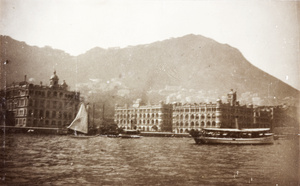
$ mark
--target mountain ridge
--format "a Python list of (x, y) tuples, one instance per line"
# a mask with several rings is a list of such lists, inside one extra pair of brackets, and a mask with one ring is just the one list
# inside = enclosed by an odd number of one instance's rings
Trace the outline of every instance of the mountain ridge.
[(101, 79), (107, 81), (114, 79), (121, 82), (132, 91), (140, 91), (145, 92), (153, 90), (162, 89), (167, 86), (182, 86), (188, 89), (204, 90), (207, 91), (213, 90), (222, 95), (232, 88), (236, 90), (240, 95), (245, 92), (257, 93), (260, 97), (275, 97), (279, 99), (283, 99), (290, 96), (298, 99), (299, 95), (299, 91), (293, 87), (285, 83), (273, 76), (263, 71), (247, 61), (239, 50), (227, 44), (221, 44), (211, 39), (198, 35), (189, 34), (178, 38), (173, 38), (144, 45), (140, 45), (121, 48), (113, 48), (105, 49), (98, 47), (93, 48), (77, 56), (72, 56), (64, 51), (47, 47), (40, 48), (35, 46), (30, 46), (23, 42), (17, 41), (9, 37), (1, 36), (1, 55), (13, 62), (7, 66), (8, 75), (7, 79), (10, 84), (13, 81), (21, 81), (25, 74), (29, 77), (48, 83), (49, 78), (55, 69), (61, 80), (65, 80), (72, 87), (79, 83), (84, 83), (89, 81), (89, 79)]

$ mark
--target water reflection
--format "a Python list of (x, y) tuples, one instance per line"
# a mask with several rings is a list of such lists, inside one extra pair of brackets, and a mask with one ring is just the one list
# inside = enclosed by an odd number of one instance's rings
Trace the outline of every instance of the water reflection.
[[(125, 139), (100, 137), (87, 139), (77, 139), (66, 136), (32, 135), (17, 134), (13, 135), (7, 135), (5, 139), (6, 143), (5, 148), (1, 147), (1, 168), (2, 184), (17, 184), (60, 185), (64, 184), (89, 185), (221, 185), (242, 185), (246, 184), (263, 185), (286, 185), (297, 183), (299, 162), (298, 157), (298, 141), (288, 140), (278, 140), (274, 145), (254, 146), (214, 145), (196, 145), (191, 138), (156, 138), (146, 137), (139, 139)], [(0, 141), (3, 145), (3, 136)]]

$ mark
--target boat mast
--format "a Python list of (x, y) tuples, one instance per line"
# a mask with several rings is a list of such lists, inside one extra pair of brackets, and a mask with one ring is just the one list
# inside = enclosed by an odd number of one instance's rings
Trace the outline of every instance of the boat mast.
[(93, 128), (95, 127), (94, 120), (95, 108), (95, 103), (93, 103), (93, 126), (92, 124)]
[(102, 112), (103, 124), (105, 120), (105, 118), (104, 113), (105, 115), (104, 111), (105, 113), (105, 101), (103, 104)]
[(89, 117), (89, 104), (88, 102), (86, 107), (87, 113), (87, 129), (89, 133), (89, 122), (90, 124)]
[(238, 121), (238, 116), (236, 116), (235, 119), (235, 127), (236, 129), (240, 129), (240, 127)]

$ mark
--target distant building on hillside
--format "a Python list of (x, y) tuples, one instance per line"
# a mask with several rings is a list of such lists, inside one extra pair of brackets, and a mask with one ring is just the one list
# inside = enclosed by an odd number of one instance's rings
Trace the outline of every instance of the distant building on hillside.
[[(6, 125), (21, 127), (38, 127), (57, 128), (61, 128), (69, 125), (72, 121), (76, 115), (80, 101), (80, 93), (78, 92), (68, 90), (68, 86), (64, 80), (62, 84), (58, 84), (59, 79), (54, 70), (54, 74), (50, 78), (50, 85), (48, 86), (42, 85), (42, 81), (39, 85), (30, 84), (26, 79), (26, 75), (24, 81), (17, 83), (15, 83), (4, 90), (1, 90), (1, 99), (3, 99), (5, 104), (2, 105), (2, 109), (9, 113), (13, 113), (13, 115), (6, 118), (15, 118), (11, 120), (6, 119)], [(2, 118), (1, 126), (3, 123), (4, 119)]]

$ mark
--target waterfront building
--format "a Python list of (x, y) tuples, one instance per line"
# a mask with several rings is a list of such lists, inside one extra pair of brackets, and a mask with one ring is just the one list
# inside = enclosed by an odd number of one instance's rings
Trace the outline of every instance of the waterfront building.
[(253, 122), (253, 126), (252, 128), (272, 128), (275, 126), (272, 126), (273, 122), (273, 117), (274, 111), (273, 107), (272, 107), (258, 106), (260, 107), (255, 107), (253, 110), (253, 117), (254, 121)]
[(200, 128), (207, 127), (220, 127), (219, 117), (219, 115), (217, 120), (216, 104), (214, 103), (185, 104), (179, 103), (175, 103), (173, 106), (173, 123), (172, 128), (174, 133), (186, 133), (193, 129), (194, 130), (199, 130)]
[(240, 105), (239, 101), (237, 101), (237, 94), (232, 89), (227, 95), (227, 102), (223, 103), (219, 98), (215, 103), (202, 103), (184, 104), (180, 103), (168, 104), (163, 104), (162, 102), (158, 105), (141, 105), (139, 99), (136, 103), (129, 107), (126, 105), (122, 107), (115, 106), (115, 122), (120, 127), (127, 129), (138, 129), (144, 131), (170, 131), (174, 133), (187, 133), (192, 130), (198, 131), (204, 128), (271, 128), (272, 120), (271, 122), (272, 114), (272, 110), (264, 107), (255, 107), (251, 104), (247, 105)]
[(222, 103), (222, 101), (218, 99), (215, 103), (205, 103), (183, 104), (179, 103), (173, 105), (173, 133), (186, 133), (192, 130), (201, 130), (201, 128), (233, 128), (237, 127), (242, 128), (250, 128), (254, 127), (253, 122), (253, 105), (240, 105), (237, 99), (236, 92), (231, 91), (227, 94), (227, 103)]
[(269, 106), (262, 109), (271, 110), (271, 117), (272, 127), (275, 131), (276, 132), (282, 134), (298, 134), (299, 128), (300, 119), (299, 116), (299, 107), (292, 105), (282, 104), (284, 105), (273, 106)]
[(158, 105), (142, 104), (141, 99), (139, 99), (131, 106), (126, 105), (123, 107), (116, 105), (115, 110), (115, 117), (114, 121), (120, 128), (127, 129), (136, 129), (142, 131), (149, 131), (172, 132), (172, 104), (165, 104), (161, 101)]
[(26, 75), (24, 81), (18, 83), (14, 83), (10, 86), (6, 87), (6, 89), (1, 91), (1, 96), (5, 101), (5, 110), (10, 113), (12, 111), (14, 120), (6, 120), (6, 126), (27, 127), (37, 127), (56, 128), (60, 128), (68, 126), (72, 121), (76, 115), (80, 101), (80, 92), (70, 91), (69, 90), (68, 86), (64, 80), (62, 84), (59, 84), (59, 79), (54, 70), (54, 74), (50, 78), (50, 85), (48, 86), (43, 85), (42, 82), (38, 85), (34, 85), (26, 80)]

